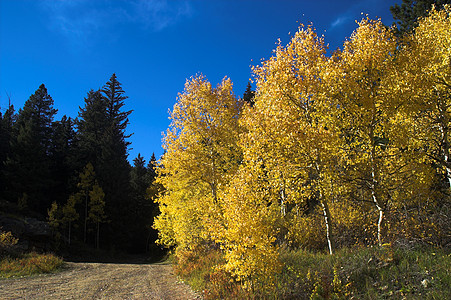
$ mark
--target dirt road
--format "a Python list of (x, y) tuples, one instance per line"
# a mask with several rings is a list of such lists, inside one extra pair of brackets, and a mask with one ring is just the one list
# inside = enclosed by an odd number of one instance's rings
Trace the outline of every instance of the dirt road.
[(0, 280), (0, 299), (202, 299), (186, 285), (178, 281), (172, 270), (172, 266), (167, 264), (120, 264), (98, 263), (67, 263), (63, 271), (59, 273), (26, 278)]

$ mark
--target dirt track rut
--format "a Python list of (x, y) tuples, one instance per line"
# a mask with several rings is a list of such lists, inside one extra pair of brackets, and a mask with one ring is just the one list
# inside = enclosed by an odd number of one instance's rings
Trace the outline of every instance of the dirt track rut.
[(178, 280), (173, 273), (171, 265), (165, 264), (122, 264), (100, 263), (72, 263), (68, 262), (63, 271), (58, 273), (27, 278), (9, 279), (0, 280), (0, 299), (7, 299), (185, 299), (202, 299), (195, 293), (186, 285)]

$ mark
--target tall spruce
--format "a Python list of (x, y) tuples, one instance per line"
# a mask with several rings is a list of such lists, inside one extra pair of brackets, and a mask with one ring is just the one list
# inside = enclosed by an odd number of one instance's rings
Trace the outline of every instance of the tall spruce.
[(3, 115), (0, 111), (0, 199), (7, 199), (7, 180), (5, 172), (5, 166), (6, 160), (10, 153), (11, 147), (10, 147), (13, 136), (13, 127), (15, 122), (16, 116), (13, 105), (9, 104), (8, 108), (4, 111)]
[[(157, 166), (157, 161), (154, 153), (153, 152), (151, 158), (149, 161), (147, 167), (146, 182), (151, 182), (146, 191), (146, 199), (148, 200), (147, 204), (151, 205), (151, 213), (150, 224), (153, 224), (155, 219), (160, 213), (159, 206), (156, 202), (157, 197), (158, 197), (162, 194), (164, 189), (163, 185), (157, 181), (157, 167), (163, 168), (162, 165)], [(146, 252), (151, 252), (155, 254), (161, 253), (161, 248), (157, 247), (156, 242), (158, 238), (158, 232), (153, 226), (149, 228), (148, 235), (146, 241)]]
[(80, 171), (89, 161), (96, 169), (101, 158), (103, 149), (102, 142), (106, 133), (107, 125), (107, 104), (100, 91), (90, 90), (85, 99), (85, 103), (84, 107), (80, 107), (80, 111), (78, 115), (77, 126), (79, 153), (79, 161), (83, 163), (79, 167)]
[(154, 153), (152, 153), (152, 155), (147, 166), (147, 172), (148, 180), (151, 184), (155, 180), (157, 175), (156, 173), (157, 161)]
[(64, 115), (61, 120), (53, 123), (52, 128), (52, 145), (50, 155), (52, 164), (51, 168), (53, 180), (55, 185), (50, 196), (57, 204), (62, 204), (74, 191), (76, 184), (76, 172), (78, 165), (77, 157), (76, 156), (78, 152), (76, 148), (76, 134), (74, 128), (74, 120), (71, 118)]
[(53, 108), (54, 101), (48, 93), (44, 83), (30, 97), (25, 103), (24, 108), (19, 110), (17, 122), (14, 127), (16, 138), (12, 140), (11, 147), (11, 152), (6, 163), (8, 180), (12, 193), (13, 201), (17, 200), (22, 207), (28, 206), (30, 209), (45, 215), (48, 208), (50, 207), (51, 201), (48, 195), (53, 185), (51, 177), (51, 166), (50, 155), (51, 149), (52, 123), (57, 110)]
[(130, 142), (125, 140), (131, 136), (126, 134), (126, 128), (129, 123), (128, 117), (132, 111), (122, 111), (123, 106), (125, 105), (124, 101), (128, 98), (122, 88), (114, 73), (110, 79), (104, 86), (101, 91), (106, 107), (106, 116), (105, 131), (101, 141), (101, 145), (102, 151), (98, 167), (96, 171), (99, 176), (99, 182), (105, 193), (105, 210), (107, 215), (111, 221), (107, 235), (110, 244), (116, 243), (120, 247), (126, 247), (127, 241), (127, 213), (129, 213), (130, 194), (131, 190), (130, 185), (130, 165), (127, 159)]

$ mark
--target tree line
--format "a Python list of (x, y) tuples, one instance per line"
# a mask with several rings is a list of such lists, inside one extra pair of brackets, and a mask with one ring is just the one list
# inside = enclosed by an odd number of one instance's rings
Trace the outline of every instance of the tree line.
[[(280, 250), (284, 248), (334, 252), (341, 247), (382, 245), (386, 243), (405, 245), (416, 243), (449, 246), (450, 228), (449, 215), (451, 179), (450, 136), (451, 114), (451, 6), (441, 6), (419, 16), (407, 11), (416, 20), (406, 27), (388, 28), (378, 20), (363, 19), (342, 48), (328, 56), (323, 38), (319, 37), (312, 26), (301, 26), (287, 45), (279, 45), (271, 58), (253, 68), (256, 89), (254, 93), (249, 86), (242, 98), (234, 96), (232, 80), (226, 78), (214, 88), (204, 75), (197, 75), (186, 81), (185, 88), (170, 113), (171, 123), (164, 137), (165, 154), (161, 157), (157, 181), (165, 188), (158, 200), (161, 213), (155, 220), (155, 226), (159, 231), (159, 244), (174, 248), (177, 256), (183, 260), (209, 249), (221, 250), (224, 260), (217, 266), (252, 289), (281, 270)], [(400, 6), (392, 11), (402, 14)]]
[(57, 111), (54, 107), (54, 102), (43, 83), (29, 98), (17, 113), (11, 104), (0, 116), (0, 197), (3, 209), (43, 219), (47, 219), (60, 243), (69, 244), (75, 240), (107, 249), (112, 248), (129, 251), (144, 252), (155, 239), (155, 232), (151, 229), (152, 219), (157, 209), (152, 199), (157, 193), (157, 188), (151, 188), (154, 183), (156, 158), (153, 154), (147, 165), (145, 159), (140, 155), (133, 160), (133, 166), (128, 162), (129, 136), (126, 132), (131, 112), (123, 109), (127, 97), (114, 73), (107, 83), (100, 90), (90, 90), (87, 94), (76, 118), (64, 116), (59, 120), (54, 120)]

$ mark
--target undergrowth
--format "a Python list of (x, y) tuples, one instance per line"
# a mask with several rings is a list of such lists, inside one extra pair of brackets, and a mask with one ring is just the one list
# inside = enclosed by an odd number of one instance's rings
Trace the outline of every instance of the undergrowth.
[(255, 284), (251, 285), (236, 281), (232, 276), (221, 268), (225, 262), (220, 250), (197, 249), (190, 251), (180, 251), (177, 255), (176, 273), (196, 290), (202, 292), (205, 299), (451, 299), (451, 278), (450, 274), (451, 254), (446, 250), (434, 248), (401, 249), (386, 245), (382, 247), (345, 248), (338, 251), (332, 256), (325, 253), (297, 250), (281, 249), (279, 258), (283, 265), (282, 271), (274, 277), (275, 281), (271, 288)]
[(52, 254), (39, 254), (32, 252), (34, 253), (29, 253), (17, 258), (8, 257), (4, 257), (0, 262), (0, 278), (19, 277), (45, 273), (50, 273), (58, 270), (63, 264), (63, 260), (60, 258)]

